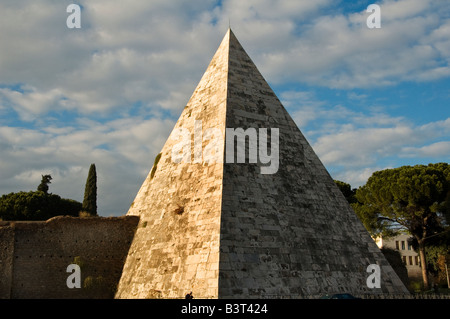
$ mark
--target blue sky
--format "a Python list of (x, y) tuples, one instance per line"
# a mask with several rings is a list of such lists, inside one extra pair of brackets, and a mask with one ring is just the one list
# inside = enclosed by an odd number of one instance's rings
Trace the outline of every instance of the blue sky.
[[(37, 189), (42, 174), (52, 174), (50, 192), (81, 201), (90, 162), (97, 165), (99, 214), (106, 217), (125, 214), (169, 134), (231, 23), (232, 29), (263, 75), (274, 90), (333, 177), (359, 187), (375, 171), (392, 167), (450, 161), (450, 2), (446, 0), (400, 0), (368, 1), (304, 0), (144, 1), (136, 0), (58, 1), (48, 0), (19, 1), (5, 0), (0, 5), (0, 194)], [(82, 6), (81, 29), (68, 29), (66, 8), (71, 2)], [(369, 29), (366, 24), (368, 4), (379, 4), (381, 11), (381, 29)]]

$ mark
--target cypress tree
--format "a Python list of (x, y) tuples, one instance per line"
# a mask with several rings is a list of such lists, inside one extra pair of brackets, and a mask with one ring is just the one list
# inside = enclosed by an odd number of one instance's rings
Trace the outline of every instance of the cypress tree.
[(97, 180), (95, 164), (91, 164), (88, 175), (85, 187), (84, 199), (82, 205), (82, 210), (89, 213), (90, 215), (95, 216), (97, 215), (97, 206), (96, 202), (97, 198), (97, 185), (96, 187)]

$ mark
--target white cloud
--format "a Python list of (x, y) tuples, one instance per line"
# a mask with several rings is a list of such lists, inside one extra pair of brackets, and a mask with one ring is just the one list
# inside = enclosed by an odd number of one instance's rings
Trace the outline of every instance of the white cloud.
[(342, 181), (350, 184), (352, 188), (357, 188), (365, 184), (370, 176), (375, 172), (393, 167), (385, 167), (375, 166), (373, 167), (357, 168), (341, 171), (334, 174), (333, 179)]
[(387, 1), (385, 0), (380, 4), (382, 9), (382, 14), (383, 20), (392, 21), (392, 20), (405, 19), (411, 17), (417, 16), (428, 9), (430, 5), (432, 5), (433, 1), (427, 0), (407, 0)]
[(306, 127), (308, 123), (317, 119), (324, 115), (325, 109), (325, 102), (318, 99), (312, 92), (304, 91), (286, 91), (281, 93), (280, 98), (282, 103), (286, 108), (290, 110), (292, 116), (297, 125), (301, 128)]
[(411, 127), (402, 125), (397, 127), (385, 128), (368, 128), (344, 131), (336, 134), (321, 136), (313, 146), (321, 159), (326, 164), (340, 165), (347, 167), (358, 167), (374, 165), (380, 158), (392, 155), (398, 153), (404, 144), (417, 142), (418, 138)]
[[(299, 83), (343, 89), (390, 85), (403, 81), (431, 81), (450, 77), (450, 21), (447, 1), (387, 0), (380, 3), (382, 10), (382, 29), (370, 30), (365, 26), (366, 12), (343, 13), (332, 0), (308, 1), (263, 0), (189, 1), (185, 2), (167, 1), (116, 0), (78, 1), (83, 6), (81, 30), (71, 30), (66, 27), (66, 6), (73, 1), (34, 0), (24, 3), (11, 0), (3, 0), (0, 5), (0, 107), (2, 114), (18, 113), (19, 120), (3, 118), (0, 127), (0, 193), (37, 188), (41, 174), (52, 173), (51, 191), (80, 201), (90, 163), (96, 163), (99, 181), (99, 204), (104, 215), (124, 213), (173, 127), (174, 121), (187, 102), (231, 21), (232, 28), (264, 76), (272, 83)], [(356, 111), (338, 103), (329, 105), (325, 99), (307, 91), (293, 88), (279, 96), (299, 126), (314, 142), (314, 147), (327, 166), (347, 168), (335, 171), (337, 175), (360, 182), (373, 170), (382, 166), (377, 161), (390, 156), (445, 156), (448, 146), (449, 119), (418, 126), (401, 117), (376, 111), (366, 114), (368, 108)], [(365, 94), (348, 93), (348, 99), (364, 102)], [(69, 114), (67, 120), (57, 112)]]
[(276, 48), (268, 48), (268, 53), (256, 55), (255, 59), (263, 68), (264, 73), (277, 82), (292, 80), (335, 88), (365, 88), (390, 85), (406, 80), (413, 81), (426, 81), (448, 77), (450, 52), (447, 48), (450, 34), (444, 32), (450, 20), (447, 16), (440, 17), (436, 11), (440, 6), (440, 2), (426, 1), (404, 1), (398, 2), (386, 1), (381, 4), (382, 12), (382, 29), (368, 29), (365, 22), (369, 14), (364, 12), (345, 15), (341, 13), (320, 16), (304, 28), (300, 36), (288, 38), (283, 35), (287, 44)]
[[(33, 88), (35, 95), (65, 98), (53, 102), (61, 108), (83, 112), (110, 113), (124, 106), (140, 101), (150, 108), (162, 108), (174, 111), (182, 109), (185, 100), (182, 96), (190, 94), (208, 62), (230, 19), (237, 34), (266, 77), (272, 82), (297, 81), (337, 88), (369, 87), (388, 85), (404, 80), (427, 81), (450, 76), (450, 33), (446, 32), (450, 24), (450, 19), (440, 18), (434, 10), (443, 6), (439, 1), (426, 1), (410, 0), (381, 2), (383, 25), (381, 29), (371, 30), (365, 26), (366, 11), (344, 14), (338, 10), (322, 16), (319, 10), (333, 5), (331, 1), (280, 1), (276, 0), (252, 1), (223, 1), (221, 7), (214, 1), (190, 1), (182, 4), (170, 1), (82, 1), (82, 29), (70, 30), (65, 25), (67, 0), (57, 4), (44, 0), (38, 0), (21, 7), (12, 1), (7, 1), (0, 5), (0, 39), (3, 50), (0, 59), (0, 83), (12, 84), (23, 83)], [(30, 108), (23, 107), (20, 114), (25, 119)]]
[(337, 103), (333, 105), (333, 98), (321, 99), (311, 91), (287, 91), (280, 94), (282, 102), (290, 112), (294, 120), (310, 142), (316, 153), (335, 179), (339, 179), (349, 183), (355, 187), (362, 185), (374, 171), (396, 166), (399, 158), (415, 158), (420, 164), (422, 160), (440, 161), (449, 159), (448, 154), (450, 126), (450, 118), (421, 125), (414, 124), (414, 121), (405, 116), (393, 116), (386, 113), (386, 106), (372, 106), (373, 101), (368, 95), (351, 92), (346, 93), (348, 99), (358, 106), (353, 109)]
[[(352, 124), (343, 124), (335, 125), (336, 131), (324, 134), (317, 138), (313, 148), (323, 162), (331, 172), (335, 179), (339, 179), (353, 185), (359, 186), (365, 183), (365, 178), (374, 171), (391, 167), (399, 161), (392, 159), (405, 158), (415, 158), (419, 165), (421, 157), (426, 160), (433, 159), (440, 161), (449, 161), (450, 144), (448, 140), (450, 129), (450, 118), (444, 120), (417, 126), (395, 118), (391, 119), (383, 114), (379, 122), (387, 124), (387, 127), (377, 127), (377, 120), (370, 124), (375, 117), (368, 117), (366, 121), (362, 121), (359, 115), (349, 120), (350, 123), (357, 122), (363, 126), (359, 128)], [(393, 163), (383, 167), (379, 164), (384, 162)], [(420, 147), (414, 145), (425, 145)]]
[(450, 159), (450, 141), (442, 141), (419, 147), (404, 147), (402, 150), (402, 155), (400, 156), (407, 157), (439, 157), (446, 158), (448, 162)]
[(154, 156), (159, 152), (173, 127), (174, 122), (169, 120), (153, 119), (145, 120), (141, 118), (131, 118), (110, 121), (104, 124), (89, 120), (82, 121), (84, 128), (69, 128), (47, 127), (43, 130), (6, 127), (0, 127), (0, 177), (2, 181), (0, 188), (0, 194), (23, 190), (35, 190), (42, 174), (51, 174), (53, 178), (50, 191), (63, 197), (82, 201), (84, 187), (90, 163), (96, 163), (98, 179), (98, 199), (99, 211), (104, 215), (120, 215), (125, 213), (152, 164)]
[(60, 102), (64, 97), (60, 89), (53, 89), (46, 92), (39, 91), (35, 88), (26, 86), (22, 88), (25, 91), (21, 92), (15, 90), (7, 89), (0, 89), (0, 100), (2, 104), (11, 106), (19, 115), (23, 121), (31, 121), (40, 115), (44, 114), (53, 109), (57, 109), (61, 106)]
[(285, 91), (280, 94), (281, 101), (291, 114), (294, 120), (301, 130), (305, 130), (311, 137), (330, 134), (341, 133), (349, 129), (354, 130), (358, 128), (365, 128), (390, 127), (398, 125), (406, 121), (404, 117), (393, 117), (383, 112), (384, 107), (373, 106), (369, 103), (374, 103), (364, 94), (357, 94), (353, 92), (347, 92), (348, 100), (354, 100), (363, 105), (356, 111), (338, 103), (334, 102), (332, 98), (327, 100), (321, 99), (311, 91)]
[[(144, 2), (140, 1), (82, 1), (82, 28), (78, 30), (67, 29), (65, 22), (67, 2), (54, 3), (46, 0), (38, 0), (20, 6), (9, 0), (0, 5), (0, 44), (3, 49), (0, 58), (0, 82), (9, 85), (24, 84), (33, 88), (33, 94), (47, 95), (56, 90), (65, 97), (57, 106), (68, 109), (76, 109), (85, 114), (93, 112), (106, 114), (139, 101), (152, 108), (160, 107), (172, 110), (181, 110), (187, 101), (173, 100), (176, 104), (168, 105), (167, 101), (174, 91), (189, 94), (198, 80), (214, 49), (210, 42), (200, 38), (201, 35), (216, 40), (225, 32), (224, 28), (220, 33), (206, 21), (201, 25), (194, 26), (193, 21), (216, 2), (192, 1), (183, 4), (165, 1)], [(21, 118), (32, 118), (33, 112), (27, 117), (28, 108), (22, 108)]]

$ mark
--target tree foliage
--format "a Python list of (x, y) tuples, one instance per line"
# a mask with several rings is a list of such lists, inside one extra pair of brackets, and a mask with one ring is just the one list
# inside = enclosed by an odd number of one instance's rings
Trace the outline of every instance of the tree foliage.
[(82, 210), (89, 213), (90, 215), (95, 216), (97, 215), (97, 180), (96, 169), (95, 164), (91, 164), (86, 182), (85, 189), (84, 198), (82, 206)]
[(52, 179), (51, 175), (42, 175), (41, 183), (40, 184), (37, 188), (38, 191), (41, 191), (45, 193), (46, 195), (48, 192), (49, 188), (48, 184), (50, 184)]
[(335, 180), (335, 182), (338, 187), (341, 191), (344, 196), (350, 204), (355, 203), (356, 201), (356, 196), (355, 198), (356, 193), (356, 189), (352, 189), (350, 184), (337, 180)]
[(401, 230), (407, 230), (417, 242), (420, 255), (425, 286), (428, 286), (426, 263), (425, 245), (428, 238), (443, 232), (450, 219), (450, 167), (446, 162), (426, 165), (406, 166), (374, 172), (365, 185), (359, 188), (356, 193), (357, 203), (352, 205), (361, 220), (372, 235), (392, 235)]
[(51, 175), (42, 175), (42, 180), (36, 191), (12, 193), (3, 195), (0, 198), (0, 219), (7, 220), (46, 220), (55, 216), (61, 215), (78, 216), (80, 209), (81, 211), (82, 204), (74, 200), (61, 198), (59, 195), (48, 193), (49, 187), (48, 185), (52, 179)]
[(446, 283), (446, 279), (447, 271), (445, 268), (445, 263), (449, 264), (450, 258), (450, 250), (449, 245), (446, 244), (442, 245), (427, 245), (427, 257), (426, 255), (428, 265), (428, 269), (430, 273), (434, 275), (438, 283)]
[(359, 204), (356, 210), (372, 233), (380, 233), (387, 230), (405, 229), (419, 239), (427, 237), (440, 230), (445, 221), (449, 220), (450, 180), (450, 166), (444, 163), (426, 165), (406, 166), (374, 172), (365, 185), (359, 188), (355, 194)]
[(63, 215), (77, 216), (81, 208), (81, 203), (70, 199), (64, 199), (57, 195), (53, 194), (47, 194), (42, 191), (32, 191), (28, 192), (22, 192), (6, 194), (0, 197), (0, 218), (4, 220), (46, 220), (54, 216)]

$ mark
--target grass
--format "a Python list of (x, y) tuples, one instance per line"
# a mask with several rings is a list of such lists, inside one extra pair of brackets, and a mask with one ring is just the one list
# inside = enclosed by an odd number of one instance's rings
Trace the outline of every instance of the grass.
[(155, 173), (157, 168), (158, 163), (161, 157), (162, 153), (159, 153), (155, 158), (152, 170), (150, 176), (151, 174), (151, 179), (153, 179)]

